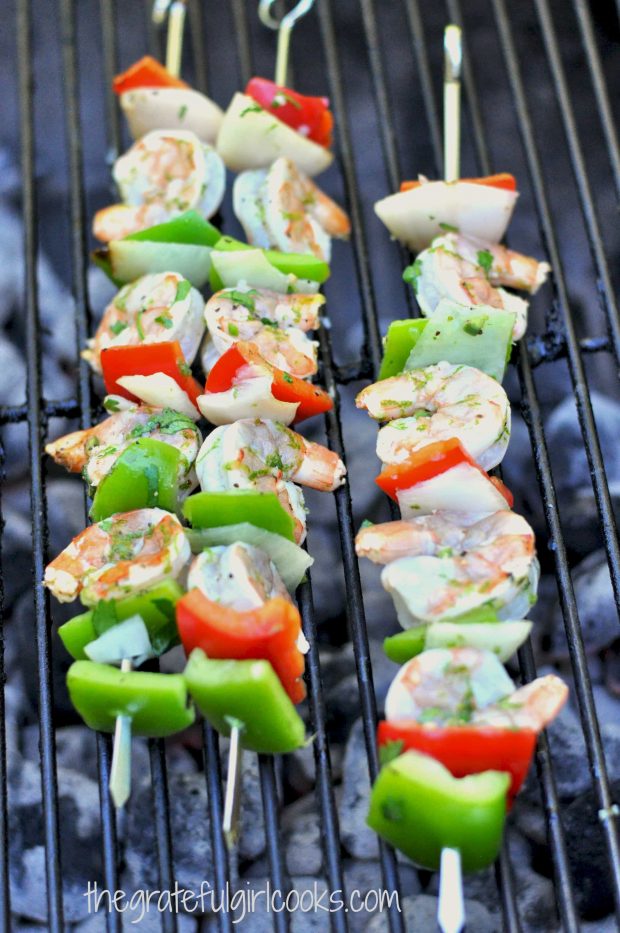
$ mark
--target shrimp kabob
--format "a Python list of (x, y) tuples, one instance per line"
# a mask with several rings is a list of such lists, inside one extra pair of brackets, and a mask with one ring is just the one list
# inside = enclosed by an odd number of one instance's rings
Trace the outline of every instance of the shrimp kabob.
[[(528, 637), (532, 624), (524, 618), (535, 601), (539, 574), (533, 531), (523, 517), (512, 511), (513, 497), (500, 480), (487, 474), (504, 459), (510, 436), (510, 404), (501, 383), (513, 340), (522, 338), (527, 322), (527, 302), (502, 286), (535, 292), (548, 275), (549, 266), (500, 245), (516, 196), (513, 176), (458, 182), (458, 147), (447, 119), (446, 148), (447, 181), (404, 186), (406, 191), (376, 204), (377, 213), (395, 235), (420, 253), (403, 277), (413, 285), (424, 318), (390, 324), (379, 381), (359, 392), (355, 404), (381, 423), (376, 451), (384, 466), (376, 483), (399, 505), (402, 519), (382, 524), (365, 523), (356, 537), (357, 554), (383, 566), (381, 582), (393, 599), (402, 632), (385, 640), (387, 656), (402, 665), (388, 692), (378, 738), (382, 768), (371, 791), (368, 825), (418, 864), (460, 879), (460, 868), (476, 872), (492, 863), (499, 852), (506, 810), (526, 776), (539, 732), (558, 714), (568, 695), (565, 683), (553, 674), (517, 689), (502, 665)], [(461, 930), (464, 919), (460, 887), (439, 897), (439, 922), (442, 929)], [(446, 101), (449, 106), (460, 65), (460, 30), (450, 25), (446, 31), (447, 71)]]
[[(261, 77), (252, 77), (243, 93), (236, 93), (224, 115), (209, 99), (187, 87), (174, 73), (146, 57), (115, 79), (114, 84), (136, 142), (116, 163), (113, 171), (124, 203), (103, 209), (95, 217), (94, 234), (107, 245), (95, 253), (95, 261), (120, 285), (148, 272), (178, 271), (199, 288), (209, 281), (212, 288), (232, 286), (244, 278), (274, 290), (316, 291), (329, 273), (330, 237), (348, 237), (349, 218), (312, 180), (332, 163), (331, 143), (333, 119), (327, 98), (303, 95), (286, 86), (289, 34), (295, 22), (312, 4), (299, 4), (278, 23), (270, 16), (269, 2), (260, 5), (260, 15), (266, 25), (280, 28), (275, 82)], [(224, 166), (239, 174), (233, 189), (234, 209), (246, 233), (248, 244), (223, 236), (207, 220), (218, 208), (224, 192)]]
[[(75, 660), (67, 675), (73, 705), (90, 727), (116, 733), (110, 787), (115, 804), (123, 805), (130, 790), (130, 734), (164, 737), (193, 723), (196, 706), (217, 730), (231, 737), (232, 797), (240, 747), (270, 753), (288, 752), (304, 743), (305, 727), (294, 706), (306, 696), (303, 681), (305, 641), (292, 595), (312, 561), (304, 549), (306, 513), (300, 484), (330, 492), (344, 482), (345, 467), (336, 455), (288, 427), (332, 407), (331, 397), (308, 381), (317, 371), (316, 344), (309, 335), (317, 327), (324, 299), (315, 282), (307, 293), (293, 289), (299, 278), (269, 265), (270, 288), (264, 288), (264, 270), (248, 264), (205, 304), (194, 283), (178, 270), (176, 244), (165, 240), (173, 224), (209, 224), (203, 217), (183, 215), (155, 229), (166, 236), (146, 242), (156, 245), (163, 267), (125, 284), (108, 306), (84, 356), (105, 384), (108, 418), (91, 429), (75, 432), (48, 445), (47, 452), (61, 465), (84, 476), (92, 495), (91, 524), (46, 569), (45, 584), (61, 602), (79, 598), (88, 610), (60, 628), (61, 639)], [(135, 669), (181, 641), (190, 660), (182, 676)], [(208, 376), (204, 390), (190, 369), (199, 358)], [(289, 268), (306, 257), (291, 252), (275, 254)], [(216, 426), (203, 442), (201, 417)], [(173, 269), (164, 268), (169, 248)]]

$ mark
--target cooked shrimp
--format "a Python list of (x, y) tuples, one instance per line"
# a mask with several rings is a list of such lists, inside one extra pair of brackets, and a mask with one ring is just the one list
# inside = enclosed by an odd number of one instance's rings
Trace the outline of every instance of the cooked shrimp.
[(325, 301), (324, 296), (299, 294), (284, 295), (266, 290), (255, 290), (224, 289), (211, 297), (204, 308), (204, 315), (215, 350), (220, 355), (239, 340), (251, 340), (259, 349), (263, 357), (275, 366), (301, 378), (311, 377), (317, 370), (317, 343), (306, 336), (306, 332), (318, 328), (320, 310)]
[(306, 538), (306, 509), (302, 490), (294, 483), (278, 479), (267, 473), (255, 477), (240, 471), (231, 471), (227, 469), (221, 434), (216, 434), (223, 429), (218, 427), (205, 441), (199, 453), (196, 470), (202, 491), (216, 491), (238, 489), (258, 489), (265, 492), (272, 492), (277, 496), (282, 506), (293, 520), (295, 541), (300, 545)]
[[(475, 240), (472, 249), (475, 253), (475, 260), (471, 261), (457, 252), (451, 235), (435, 239), (430, 248), (419, 254), (413, 266), (415, 275), (413, 283), (420, 308), (425, 316), (431, 317), (441, 299), (450, 299), (464, 306), (483, 306), (514, 313), (516, 317), (513, 333), (514, 340), (520, 339), (526, 331), (528, 302), (494, 285), (486, 272), (494, 265), (494, 254), (485, 249), (479, 250)], [(535, 275), (535, 281), (542, 280), (546, 277), (547, 264), (535, 264), (539, 267)], [(515, 257), (519, 254), (513, 254), (514, 267), (523, 269), (527, 262), (536, 263), (526, 257), (520, 257), (520, 264)], [(462, 246), (466, 238), (459, 236), (459, 242)], [(501, 265), (499, 261), (496, 268), (498, 277)]]
[(545, 283), (551, 268), (549, 264), (510, 249), (502, 244), (491, 243), (456, 233), (448, 233), (433, 241), (433, 248), (441, 247), (454, 253), (462, 259), (483, 269), (490, 283), (495, 286), (505, 286), (533, 294)]
[(90, 486), (96, 487), (108, 473), (122, 452), (137, 438), (148, 437), (173, 446), (182, 454), (182, 480), (187, 481), (189, 472), (196, 458), (202, 439), (197, 427), (189, 418), (170, 409), (161, 409), (144, 405), (133, 405), (112, 415), (99, 424), (88, 429), (70, 433), (47, 445), (45, 450), (53, 459), (71, 472), (81, 472)]
[(400, 520), (363, 526), (358, 532), (355, 543), (357, 554), (379, 564), (387, 564), (402, 557), (429, 555), (434, 556), (444, 551), (460, 551), (467, 528), (450, 520), (439, 513), (428, 515), (418, 516), (410, 520)]
[(178, 340), (187, 362), (191, 363), (196, 355), (204, 331), (203, 300), (200, 294), (189, 282), (176, 272), (166, 272), (146, 275), (123, 287), (105, 310), (95, 335), (82, 355), (87, 359), (95, 371), (101, 372), (101, 351), (109, 347), (157, 343)]
[(44, 584), (60, 602), (72, 602), (79, 594), (84, 605), (93, 605), (100, 600), (118, 599), (128, 595), (142, 592), (163, 580), (178, 577), (191, 557), (190, 543), (177, 517), (158, 508), (146, 508), (114, 515), (85, 529), (48, 565), (45, 571)]
[[(535, 598), (539, 574), (533, 531), (524, 518), (508, 510), (496, 512), (459, 531), (459, 526), (441, 516), (422, 516), (407, 522), (393, 522), (361, 530), (356, 541), (357, 552), (376, 562), (387, 564), (381, 575), (382, 585), (393, 597), (401, 626), (408, 627), (425, 622), (447, 620), (483, 606), (493, 607), (501, 618), (516, 620), (524, 617)], [(395, 557), (405, 551), (408, 556)]]
[(232, 545), (207, 548), (194, 559), (190, 567), (187, 584), (188, 590), (197, 587), (211, 600), (222, 604), (238, 611), (250, 610), (259, 607), (271, 598), (278, 597), (291, 601), (289, 594), (274, 564), (262, 550), (254, 546), (241, 542)]
[(393, 721), (407, 719), (430, 725), (488, 725), (510, 728), (530, 729), (539, 733), (559, 712), (568, 697), (568, 688), (560, 678), (554, 675), (547, 675), (517, 690), (501, 663), (492, 652), (472, 648), (428, 649), (402, 666), (389, 689), (385, 704), (386, 719)]
[(412, 370), (378, 382), (363, 389), (356, 398), (356, 407), (365, 409), (377, 420), (396, 419), (378, 431), (377, 454), (384, 463), (399, 462), (407, 458), (412, 452), (433, 442), (456, 437), (483, 469), (489, 470), (503, 459), (510, 437), (510, 405), (505, 391), (496, 380), (474, 367), (441, 362), (418, 370)]
[(123, 203), (97, 211), (92, 231), (97, 239), (108, 242), (171, 219), (192, 208), (208, 218), (217, 210), (223, 197), (225, 186), (225, 170), (223, 162), (215, 150), (201, 142), (193, 132), (178, 130), (157, 130), (147, 134), (116, 161), (113, 172)]
[(538, 733), (543, 729), (558, 715), (568, 696), (568, 686), (556, 675), (545, 675), (518, 689), (501, 704), (475, 711), (471, 721), (476, 724), (513, 729), (530, 729)]
[(346, 238), (350, 232), (350, 222), (347, 214), (289, 159), (280, 156), (267, 171), (262, 169), (241, 173), (235, 182), (233, 190), (234, 210), (244, 229), (249, 241), (260, 247), (273, 247), (286, 252), (312, 253), (319, 258), (329, 262), (331, 250), (331, 237)]
[(301, 435), (278, 422), (258, 418), (240, 420), (231, 424), (218, 427), (209, 435), (199, 453), (196, 465), (200, 481), (207, 468), (210, 472), (215, 466), (209, 458), (215, 452), (218, 456), (218, 470), (227, 472), (234, 480), (259, 482), (263, 479), (297, 483), (324, 491), (333, 491), (344, 482), (346, 468), (336, 453), (319, 444), (308, 441)]

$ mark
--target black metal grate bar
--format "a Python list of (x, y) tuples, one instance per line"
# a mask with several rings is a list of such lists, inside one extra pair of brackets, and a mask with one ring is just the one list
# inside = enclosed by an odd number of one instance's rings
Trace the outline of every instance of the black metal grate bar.
[[(326, 726), (325, 705), (323, 697), (316, 625), (310, 577), (308, 572), (308, 582), (300, 586), (297, 593), (297, 599), (302, 617), (304, 632), (310, 646), (306, 657), (310, 727), (313, 737), (313, 748), (316, 777), (316, 790), (321, 816), (325, 869), (330, 891), (344, 891), (345, 887), (340, 851), (339, 827), (334, 795), (331, 762)], [(339, 912), (332, 917), (332, 928), (339, 933), (346, 933), (348, 925), (345, 913)]]
[[(113, 77), (118, 71), (118, 59), (115, 21), (116, 23), (116, 0), (100, 0), (99, 6), (102, 31), (102, 45), (104, 69), (103, 79), (107, 89), (111, 86)], [(105, 98), (107, 128), (110, 141), (110, 149), (107, 155), (107, 160), (110, 165), (115, 161), (121, 147), (120, 117), (119, 110), (113, 95), (106, 93)]]
[(27, 400), (30, 414), (28, 420), (29, 465), (31, 476), (31, 505), (33, 528), (33, 568), (34, 620), (39, 690), (39, 728), (42, 796), (46, 858), (46, 888), (50, 930), (54, 933), (61, 931), (63, 923), (62, 880), (58, 818), (58, 797), (51, 675), (51, 650), (48, 624), (48, 600), (42, 585), (45, 564), (47, 533), (45, 514), (45, 488), (42, 467), (42, 426), (39, 328), (36, 262), (38, 243), (35, 217), (36, 205), (34, 173), (34, 134), (32, 104), (33, 86), (30, 7), (27, 0), (22, 0), (17, 7), (17, 43), (19, 71), (22, 195), (22, 208), (24, 228), (24, 300), (26, 323)]
[(601, 58), (596, 41), (590, 10), (585, 0), (573, 0), (573, 5), (578, 21), (586, 60), (590, 73), (612, 171), (617, 198), (620, 198), (620, 147), (610, 104), (608, 91), (602, 67)]
[[(599, 221), (593, 198), (565, 75), (561, 60), (558, 42), (548, 3), (544, 0), (534, 0), (541, 28), (557, 99), (560, 111), (582, 212), (584, 218), (593, 259), (599, 280), (599, 288), (612, 341), (616, 364), (620, 367), (620, 315), (612, 283)], [(616, 590), (617, 603), (620, 611), (620, 590)], [(616, 563), (611, 575), (616, 574), (620, 565)], [(567, 325), (572, 329), (572, 323)]]
[[(4, 690), (0, 688), (0, 930), (4, 933), (9, 933), (10, 927), (10, 894), (9, 871), (9, 828), (7, 791), (8, 787), (6, 714)], [(0, 685), (6, 683), (4, 632), (0, 626)], [(0, 567), (2, 560), (2, 532), (4, 525), (1, 496), (0, 497)], [(4, 581), (0, 578), (0, 618), (4, 619)], [(5, 479), (5, 457), (4, 450), (0, 447), (0, 481)]]
[[(72, 289), (75, 309), (76, 333), (76, 353), (78, 361), (78, 376), (77, 393), (80, 425), (85, 428), (92, 424), (92, 397), (88, 368), (80, 355), (89, 334), (90, 321), (86, 280), (88, 258), (85, 217), (85, 200), (83, 184), (81, 129), (79, 106), (78, 70), (74, 0), (60, 0), (60, 20), (66, 131), (68, 149), (71, 240)], [(98, 761), (104, 873), (104, 879), (109, 891), (118, 889), (118, 853), (114, 811), (108, 790), (109, 762), (109, 742), (107, 737), (98, 736)], [(120, 918), (110, 913), (106, 917), (108, 931), (120, 929)], [(51, 854), (46, 845), (47, 864)], [(85, 523), (87, 520), (87, 511), (85, 506)]]
[[(618, 604), (617, 573), (615, 559), (618, 547), (617, 533), (605, 477), (605, 471), (593, 417), (583, 365), (575, 337), (563, 272), (547, 201), (538, 152), (535, 142), (504, 0), (492, 0), (532, 185), (535, 192), (539, 221), (554, 272), (554, 278), (566, 336), (569, 365), (578, 414), (599, 511), (610, 568), (610, 576)], [(580, 712), (593, 782), (601, 810), (610, 812), (612, 800), (574, 593), (559, 518), (558, 508), (539, 406), (527, 359), (521, 357), (520, 374), (527, 408), (524, 413), (529, 428), (550, 535), (556, 547), (555, 556), (558, 585), (575, 679)], [(602, 827), (608, 849), (617, 913), (620, 920), (620, 852), (615, 819), (603, 820)]]
[[(172, 840), (170, 824), (168, 785), (164, 743), (162, 739), (156, 740), (150, 739), (148, 744), (152, 779), (152, 792), (154, 807), (158, 860), (159, 880), (161, 890), (173, 891), (174, 887), (174, 874), (172, 854)], [(176, 914), (170, 909), (162, 913), (162, 928), (165, 933), (176, 933), (177, 927)]]
[[(282, 898), (286, 898), (289, 887), (286, 877), (283, 857), (281, 848), (278, 821), (278, 798), (274, 758), (269, 755), (259, 755), (259, 773), (264, 817), (268, 859), (274, 889), (281, 893)], [(273, 926), (276, 933), (288, 933), (290, 924), (288, 914), (282, 910), (273, 913)]]
[[(222, 828), (223, 803), (222, 794), (222, 778), (219, 749), (219, 742), (217, 734), (210, 725), (203, 722), (203, 760), (206, 782), (211, 843), (214, 867), (214, 876), (216, 892), (224, 892), (230, 884), (230, 869), (228, 852)], [(220, 933), (230, 933), (234, 928), (230, 914), (222, 911), (217, 914)]]

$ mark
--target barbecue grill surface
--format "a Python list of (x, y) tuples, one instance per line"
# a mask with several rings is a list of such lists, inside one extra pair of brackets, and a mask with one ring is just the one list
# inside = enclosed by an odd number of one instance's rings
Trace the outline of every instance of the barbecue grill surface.
[[(321, 819), (325, 880), (332, 891), (345, 888), (328, 726), (339, 714), (324, 703), (318, 643), (352, 641), (370, 778), (378, 769), (373, 732), (377, 715), (361, 581), (352, 542), (377, 471), (371, 452), (375, 437), (352, 412), (353, 391), (376, 374), (381, 354), (380, 336), (390, 319), (418, 313), (400, 278), (406, 257), (373, 215), (372, 204), (406, 177), (441, 175), (441, 31), (448, 20), (463, 23), (465, 46), (462, 175), (508, 170), (517, 176), (522, 195), (508, 236), (517, 249), (551, 261), (554, 281), (533, 300), (528, 336), (513, 359), (507, 387), (527, 430), (509, 449), (506, 466), (527, 471), (529, 490), (514, 506), (529, 517), (539, 513), (550, 550), (542, 562), (556, 574), (576, 698), (600, 821), (600, 841), (616, 914), (620, 918), (620, 853), (615, 819), (562, 523), (564, 503), (554, 488), (563, 479), (545, 439), (546, 414), (561, 398), (573, 397), (616, 603), (620, 607), (620, 551), (604, 460), (616, 452), (601, 449), (590, 391), (596, 388), (616, 397), (620, 344), (617, 279), (620, 160), (612, 105), (606, 89), (619, 86), (618, 14), (611, 0), (591, 8), (584, 2), (473, 0), (466, 2), (317, 0), (315, 11), (297, 27), (291, 51), (295, 86), (304, 93), (329, 93), (335, 115), (337, 160), (320, 183), (349, 209), (353, 226), (352, 245), (337, 245), (326, 291), (330, 324), (320, 335), (322, 381), (342, 403), (324, 419), (327, 443), (343, 457), (349, 454), (350, 485), (337, 491), (329, 507), (310, 499), (309, 547), (317, 559), (315, 594), (309, 582), (297, 594), (311, 649), (307, 661), (309, 732), (314, 734), (315, 796)], [(62, 703), (62, 680), (55, 677), (63, 651), (50, 621), (62, 618), (40, 586), (46, 560), (60, 545), (50, 519), (43, 445), (64, 420), (68, 430), (87, 425), (100, 414), (86, 365), (76, 363), (104, 294), (88, 272), (90, 217), (111, 198), (109, 166), (129, 140), (109, 90), (112, 75), (148, 50), (161, 56), (160, 38), (148, 22), (148, 4), (100, 0), (50, 0), (44, 5), (12, 0), (4, 4), (2, 72), (6, 115), (0, 130), (6, 168), (3, 186), (23, 217), (23, 283), (19, 312), (7, 325), (12, 340), (25, 348), (26, 380), (0, 410), (6, 449), (27, 443), (31, 502), (34, 607), (21, 643), (35, 642), (21, 659), (38, 711), (43, 820), (39, 833), (46, 850), (48, 929), (64, 930), (63, 875), (76, 854), (65, 852), (59, 815), (54, 732), (55, 704)], [(272, 75), (275, 38), (259, 25), (254, 2), (189, 2), (184, 76), (223, 104), (253, 73)], [(579, 929), (575, 895), (581, 879), (571, 877), (568, 840), (563, 834), (550, 745), (541, 737), (536, 770), (547, 820), (547, 843), (562, 930)], [(158, 889), (173, 889), (175, 873), (164, 743), (149, 741), (155, 851), (151, 854)], [(223, 889), (236, 875), (221, 833), (221, 769), (218, 737), (205, 725), (202, 738), (215, 889)], [(101, 886), (119, 889), (122, 833), (106, 790), (111, 756), (110, 738), (97, 736), (97, 764), (100, 787)], [(279, 763), (260, 757), (259, 777), (272, 887), (287, 890), (287, 879), (279, 830)], [(0, 912), (3, 930), (11, 928), (7, 742), (4, 727), (0, 731)], [(496, 871), (505, 930), (521, 930), (522, 907), (508, 853), (504, 851)], [(38, 254), (44, 253), (68, 288), (67, 307), (58, 309), (58, 331), (40, 316), (47, 296)], [(63, 343), (72, 387), (59, 398), (51, 393), (45, 358), (54, 339)], [(381, 845), (379, 886), (407, 895), (393, 850)], [(536, 676), (535, 656), (529, 645), (520, 652), (520, 672), (526, 681)], [(373, 591), (367, 614), (374, 631), (388, 604), (376, 602)], [(227, 232), (240, 233), (227, 196), (220, 221)], [(342, 910), (323, 922), (339, 932), (350, 928), (349, 917)], [(404, 914), (386, 912), (386, 930), (405, 930)], [(6, 592), (14, 588), (11, 554), (3, 553)], [(274, 929), (284, 931), (290, 924), (286, 914), (274, 914)], [(216, 918), (222, 932), (234, 929), (230, 913)], [(163, 913), (162, 929), (176, 930), (176, 917)], [(108, 930), (121, 930), (121, 915), (108, 915)], [(11, 158), (20, 163), (18, 183), (12, 183)], [(372, 506), (387, 518), (387, 506), (376, 500)], [(11, 490), (11, 462), (4, 462)]]

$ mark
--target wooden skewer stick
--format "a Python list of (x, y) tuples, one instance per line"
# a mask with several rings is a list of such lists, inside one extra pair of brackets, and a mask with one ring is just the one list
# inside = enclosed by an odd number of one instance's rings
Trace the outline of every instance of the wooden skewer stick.
[[(131, 786), (131, 750), (132, 722), (129, 716), (119, 715), (116, 720), (113, 744), (113, 751), (109, 783), (109, 791), (116, 808), (122, 808), (130, 796)], [(125, 658), (121, 664), (121, 672), (128, 672), (132, 670), (131, 660)]]
[(302, 0), (292, 9), (279, 20), (275, 19), (271, 13), (271, 9), (276, 0), (260, 0), (259, 7), (259, 16), (264, 25), (269, 28), (278, 30), (278, 38), (275, 75), (275, 83), (282, 86), (287, 86), (287, 80), (291, 34), (295, 23), (311, 9), (316, 0)]
[(441, 855), (440, 876), (440, 883), (437, 919), (440, 930), (444, 933), (461, 933), (465, 924), (465, 914), (460, 853), (457, 849), (449, 848), (444, 848)]
[(460, 80), (462, 59), (462, 40), (460, 27), (453, 25), (447, 25), (444, 34), (444, 180), (448, 182), (456, 181), (460, 175), (460, 124), (461, 84)]
[[(446, 182), (456, 181), (460, 175), (460, 125), (462, 46), (461, 28), (450, 23), (444, 31), (444, 178)], [(437, 923), (442, 933), (461, 933), (465, 924), (465, 915), (461, 860), (459, 850), (447, 847), (442, 850), (440, 869), (440, 885), (438, 903)]]
[(187, 9), (185, 0), (175, 0), (171, 5), (168, 20), (167, 47), (166, 48), (166, 69), (175, 77), (179, 76), (181, 68), (183, 37), (184, 27)]
[(240, 807), (243, 750), (241, 744), (241, 726), (238, 722), (231, 726), (227, 777), (224, 802), (223, 823), (223, 831), (228, 847), (231, 848), (237, 841)]
[(166, 50), (166, 69), (175, 77), (179, 77), (181, 66), (184, 28), (187, 10), (186, 0), (155, 0), (152, 11), (152, 20), (157, 25), (162, 25), (168, 16), (168, 26)]

